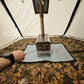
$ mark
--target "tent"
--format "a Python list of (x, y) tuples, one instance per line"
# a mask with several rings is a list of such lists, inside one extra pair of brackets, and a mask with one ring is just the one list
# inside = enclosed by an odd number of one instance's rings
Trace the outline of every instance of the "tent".
[[(41, 57), (38, 57), (35, 43), (36, 41), (36, 37), (41, 33), (40, 30), (40, 21), (39, 14), (35, 14), (35, 13), (32, 1), (34, 0), (0, 0), (0, 55), (6, 52), (12, 52), (12, 51), (20, 49), (20, 50), (24, 50), (24, 53), (26, 53), (25, 60), (22, 62), (26, 62), (28, 63), (15, 63), (13, 66), (9, 67), (1, 72), (0, 73), (0, 84), (47, 84), (84, 84), (84, 27), (83, 29), (84, 25), (84, 0), (49, 0), (49, 5), (48, 12), (49, 13), (44, 15), (44, 21), (45, 33), (49, 35), (50, 37), (51, 42), (50, 57), (45, 56)], [(31, 62), (33, 63), (29, 63), (29, 62)], [(71, 37), (69, 38), (66, 37)]]
[[(39, 15), (37, 14), (35, 14), (33, 6), (32, 0), (0, 0), (0, 48), (7, 46), (10, 43), (21, 38), (28, 37), (33, 37), (38, 35), (39, 33), (40, 35), (40, 22)], [(73, 37), (78, 39), (78, 38), (82, 40), (84, 39), (84, 21), (83, 16), (84, 18), (84, 9), (83, 11), (84, 5), (84, 0), (49, 0), (49, 13), (44, 15), (45, 31), (48, 35), (61, 35), (69, 37)]]

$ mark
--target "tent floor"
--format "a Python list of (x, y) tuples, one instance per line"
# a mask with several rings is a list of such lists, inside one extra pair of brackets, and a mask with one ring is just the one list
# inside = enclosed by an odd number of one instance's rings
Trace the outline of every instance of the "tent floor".
[[(50, 38), (52, 43), (54, 44), (55, 42), (55, 44), (59, 43), (63, 43), (63, 44), (72, 56), (77, 60), (78, 66), (73, 65), (73, 63), (71, 62), (62, 62), (56, 63), (48, 62), (32, 63), (23, 63), (17, 64), (17, 63), (15, 64), (11, 67), (9, 67), (1, 72), (0, 73), (0, 84), (20, 84), (18, 83), (23, 84), (24, 82), (24, 84), (28, 83), (26, 84), (43, 84), (41, 83), (47, 84), (51, 84), (55, 82), (55, 83), (60, 84), (83, 84), (84, 82), (84, 42), (79, 40), (71, 39), (73, 38), (68, 38), (60, 36), (58, 37), (52, 37)], [(35, 39), (30, 38), (28, 39), (23, 39), (16, 42), (3, 49), (0, 50), (0, 54), (1, 54), (8, 51), (9, 52), (11, 52), (18, 49), (25, 50), (27, 44), (35, 44), (36, 38)]]

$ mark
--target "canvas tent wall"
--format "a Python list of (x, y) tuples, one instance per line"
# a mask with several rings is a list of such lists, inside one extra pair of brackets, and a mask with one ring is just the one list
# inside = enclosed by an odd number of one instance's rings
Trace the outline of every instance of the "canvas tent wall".
[[(40, 34), (40, 22), (39, 15), (35, 15), (33, 5), (32, 0), (4, 0), (13, 17), (19, 28), (21, 32), (24, 37), (27, 36), (38, 36), (36, 35)], [(49, 34), (50, 35), (63, 35), (64, 31), (65, 31), (68, 24), (70, 20), (72, 14), (77, 2), (80, 1), (80, 0), (49, 0), (49, 13), (44, 16), (45, 17), (44, 21), (45, 25), (45, 32)], [(7, 12), (0, 1), (0, 47), (1, 47), (6, 44), (20, 37), (21, 37), (17, 29), (11, 19)], [(69, 29), (65, 35), (67, 36), (71, 36), (79, 38), (84, 39), (84, 27), (83, 29), (84, 25), (83, 23), (84, 21), (83, 17), (84, 15), (84, 9), (83, 11), (84, 5), (84, 0), (82, 0), (81, 1), (80, 4), (77, 10), (73, 20), (69, 28)]]

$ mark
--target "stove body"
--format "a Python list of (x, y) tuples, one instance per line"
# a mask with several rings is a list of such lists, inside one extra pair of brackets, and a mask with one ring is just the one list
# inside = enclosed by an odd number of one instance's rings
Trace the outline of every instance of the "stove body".
[(40, 34), (37, 39), (36, 43), (37, 53), (39, 57), (42, 56), (50, 56), (50, 40), (47, 34), (44, 35), (44, 37)]

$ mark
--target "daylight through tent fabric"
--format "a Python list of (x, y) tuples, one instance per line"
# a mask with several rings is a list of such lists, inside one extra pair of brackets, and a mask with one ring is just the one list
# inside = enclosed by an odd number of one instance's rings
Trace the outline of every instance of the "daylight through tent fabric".
[[(26, 36), (36, 36), (41, 33), (40, 28), (40, 21), (39, 14), (35, 14), (33, 6), (32, 0), (23, 0), (25, 1), (19, 0), (4, 0), (14, 19), (20, 29), (22, 34), (23, 34), (24, 38)], [(44, 17), (44, 21), (45, 33), (47, 33), (49, 35), (63, 35), (64, 32), (70, 19), (71, 15), (78, 0), (49, 0), (49, 10), (48, 14), (45, 14)], [(0, 46), (1, 46), (21, 36), (19, 35), (18, 31), (14, 25), (14, 24), (7, 13), (5, 9), (1, 3), (0, 1)], [(83, 28), (84, 26), (83, 21), (84, 23), (83, 19), (84, 13), (83, 7), (84, 9), (84, 1), (82, 0), (81, 1), (81, 2), (78, 8), (72, 23), (69, 29), (66, 34), (66, 36), (70, 36), (77, 37), (83, 39), (84, 39), (84, 28)]]

